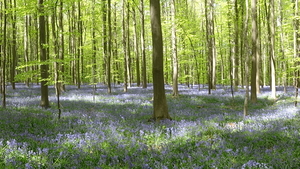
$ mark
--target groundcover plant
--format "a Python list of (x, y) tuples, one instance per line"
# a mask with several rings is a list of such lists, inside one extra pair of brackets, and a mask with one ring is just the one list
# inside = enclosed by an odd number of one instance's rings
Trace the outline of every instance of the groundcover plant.
[(171, 168), (285, 168), (296, 168), (300, 166), (300, 124), (299, 108), (293, 107), (293, 88), (289, 88), (287, 93), (282, 93), (283, 89), (278, 86), (278, 100), (269, 99), (270, 89), (266, 87), (259, 96), (257, 104), (249, 104), (249, 116), (244, 119), (243, 115), (244, 89), (239, 89), (234, 98), (231, 97), (230, 88), (220, 86), (208, 96), (207, 89), (188, 88), (184, 85), (179, 86), (180, 96), (175, 98), (171, 97), (171, 87), (166, 85), (169, 111), (173, 121), (168, 120), (157, 122), (146, 122), (152, 116), (152, 90), (151, 85), (146, 89), (135, 87), (129, 88), (128, 92), (124, 94), (122, 86), (116, 85), (113, 89), (112, 94), (106, 94), (106, 87), (98, 84), (96, 93), (93, 92), (92, 86), (86, 85), (79, 90), (72, 86), (67, 86), (67, 91), (61, 95), (62, 119), (57, 119), (56, 101), (54, 89), (50, 87), (50, 94), (51, 108), (46, 110), (38, 107), (40, 98), (39, 87), (35, 86), (28, 88), (18, 83), (16, 91), (8, 87), (7, 109), (0, 108), (0, 168), (118, 168)]

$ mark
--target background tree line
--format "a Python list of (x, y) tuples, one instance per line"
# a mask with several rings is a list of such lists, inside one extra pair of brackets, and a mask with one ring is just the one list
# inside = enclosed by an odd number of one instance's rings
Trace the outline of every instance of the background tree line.
[[(152, 59), (151, 54), (153, 50), (150, 22), (150, 5), (149, 0), (93, 0), (89, 1), (71, 0), (0, 0), (0, 58), (2, 104), (5, 108), (5, 86), (9, 81), (14, 89), (16, 82), (33, 83), (42, 83), (42, 100), (41, 106), (45, 107), (49, 106), (47, 99), (43, 97), (47, 95), (47, 85), (54, 84), (75, 84), (78, 88), (85, 83), (92, 84), (105, 83), (110, 94), (112, 85), (123, 83), (125, 93), (132, 84), (146, 88), (148, 83), (152, 83)], [(207, 84), (209, 93), (213, 92), (217, 84), (232, 86), (232, 95), (239, 86), (248, 88), (251, 84), (251, 100), (255, 102), (262, 86), (271, 86), (274, 99), (276, 95), (276, 86), (293, 86), (299, 87), (299, 31), (298, 0), (276, 0), (161, 0), (160, 4), (164, 58), (164, 83), (173, 85), (173, 95), (178, 96), (178, 83), (184, 83), (190, 87), (197, 85), (199, 89), (206, 86), (199, 84)], [(64, 85), (59, 89), (64, 91)]]

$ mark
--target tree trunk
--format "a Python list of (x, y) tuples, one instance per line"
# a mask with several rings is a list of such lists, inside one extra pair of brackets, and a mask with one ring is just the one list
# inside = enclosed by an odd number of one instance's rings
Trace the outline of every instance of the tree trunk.
[(81, 12), (81, 0), (78, 0), (77, 5), (78, 3), (78, 8), (77, 25), (78, 33), (77, 37), (78, 41), (77, 40), (78, 45), (77, 50), (76, 69), (77, 73), (77, 88), (80, 89), (81, 87), (81, 77), (83, 69), (81, 62), (82, 64), (83, 62), (83, 48), (82, 50), (83, 44), (83, 26)]
[[(275, 41), (274, 26), (275, 28), (274, 21), (274, 0), (269, 0), (268, 8), (266, 8), (268, 21), (268, 29), (269, 47), (270, 64), (271, 70), (271, 86), (272, 96), (271, 96), (274, 100), (276, 97), (276, 85), (275, 81), (276, 77), (275, 70)], [(267, 7), (267, 4), (266, 5)]]
[(144, 0), (140, 0), (141, 16), (141, 41), (142, 63), (142, 79), (143, 77), (142, 84), (143, 88), (147, 88), (147, 75), (146, 71), (147, 73), (146, 66), (146, 60), (145, 43), (145, 31), (144, 14)]
[(47, 58), (47, 51), (46, 32), (46, 17), (44, 11), (44, 0), (39, 0), (39, 13), (40, 11), (39, 20), (39, 29), (40, 47), (40, 61), (42, 62), (41, 65), (40, 69), (41, 73), (41, 104), (40, 102), (41, 107), (45, 108), (49, 108), (48, 89), (48, 77), (49, 77), (48, 73), (49, 69), (49, 65), (46, 63), (48, 59)]
[(125, 44), (127, 44), (127, 48), (126, 63), (127, 77), (128, 83), (128, 87), (131, 87), (132, 82), (131, 69), (131, 57), (130, 40), (130, 27), (129, 23), (130, 23), (129, 21), (130, 17), (129, 4), (130, 4), (127, 0), (127, 11), (126, 26), (127, 30), (126, 28), (127, 40), (126, 38), (127, 43)]
[(252, 61), (251, 80), (251, 101), (254, 103), (258, 102), (257, 101), (257, 88), (256, 84), (257, 80), (257, 59), (258, 51), (257, 32), (257, 9), (256, 4), (257, 6), (257, 0), (253, 0), (251, 1), (252, 17)]
[[(27, 73), (30, 69), (29, 65), (28, 67), (27, 65), (29, 61), (29, 48), (30, 50), (29, 45), (29, 27), (30, 23), (28, 22), (30, 22), (29, 17), (30, 17), (29, 15), (25, 15), (24, 18), (25, 25), (24, 28), (24, 36), (23, 34), (24, 42), (24, 59), (26, 67), (25, 66), (25, 70)], [(26, 77), (25, 82), (25, 83), (28, 88), (29, 84), (29, 80), (31, 79), (27, 78)], [(33, 53), (32, 49), (31, 52), (32, 53)], [(31, 46), (33, 46), (32, 44)]]
[(172, 46), (172, 50), (173, 68), (173, 84), (172, 82), (173, 91), (172, 95), (176, 97), (179, 95), (178, 88), (178, 65), (177, 48), (176, 25), (176, 15), (175, 0), (172, 0), (171, 5), (171, 13), (172, 31), (172, 35), (171, 40)]
[[(295, 10), (294, 17), (295, 15), (294, 24), (294, 59), (296, 60), (295, 65), (295, 67), (297, 67), (300, 65), (299, 59), (300, 57), (300, 43), (299, 22), (299, 7), (298, 0), (294, 0), (294, 12)], [(294, 105), (297, 106), (298, 102), (298, 91), (300, 87), (300, 72), (299, 68), (297, 68), (295, 71), (295, 101)]]
[(208, 68), (208, 74), (209, 94), (211, 94), (211, 89), (215, 89), (216, 87), (216, 50), (215, 46), (214, 29), (214, 0), (205, 0), (205, 4), (206, 8), (205, 7), (206, 25), (206, 34), (207, 44)]
[(11, 78), (10, 80), (12, 85), (12, 88), (15, 89), (15, 72), (17, 61), (17, 40), (16, 42), (17, 36), (17, 31), (16, 22), (17, 24), (16, 11), (14, 10), (18, 9), (16, 7), (16, 0), (13, 0), (13, 6), (11, 2), (11, 8), (14, 8), (13, 13), (11, 16), (12, 18), (12, 36), (11, 51), (12, 53), (11, 70), (10, 72)]
[[(287, 93), (287, 78), (288, 74), (287, 69), (287, 63), (285, 54), (285, 50), (284, 43), (285, 33), (283, 27), (284, 26), (280, 26), (280, 50), (281, 56), (283, 60), (281, 63), (283, 72), (282, 79), (284, 87), (284, 93)], [(280, 0), (280, 4), (279, 6), (280, 10), (279, 8), (280, 14), (279, 25), (282, 25), (283, 23), (283, 10), (282, 8), (283, 4), (282, 0)]]
[[(247, 49), (249, 48), (248, 43), (248, 35), (247, 37), (248, 29), (248, 21), (249, 17), (248, 12), (248, 0), (246, 0), (243, 11), (246, 12), (245, 15), (245, 19), (243, 25), (243, 38), (240, 40), (245, 43), (243, 43), (241, 54), (245, 56), (245, 80), (246, 90), (244, 102), (244, 118), (250, 113), (248, 113), (249, 95), (249, 60), (248, 51)], [(245, 51), (244, 54), (242, 51)]]
[(235, 31), (234, 50), (234, 81), (234, 90), (236, 91), (238, 90), (239, 80), (239, 73), (238, 69), (239, 65), (239, 34), (239, 26), (238, 28), (239, 19), (238, 2), (238, 0), (235, 0), (235, 16), (234, 27)]
[[(60, 4), (59, 19), (60, 38), (60, 47), (59, 58), (61, 62), (64, 62), (65, 47), (64, 46), (64, 33), (63, 16), (63, 1), (61, 0)], [(65, 67), (64, 65), (66, 64), (62, 63), (64, 64), (60, 64), (59, 71), (60, 69), (62, 76), (61, 74), (62, 86), (62, 91), (65, 91), (65, 86), (64, 82), (65, 78)]]
[[(1, 22), (1, 33), (3, 38), (0, 46), (0, 58), (2, 62), (1, 61), (0, 65), (2, 69), (1, 76), (1, 89), (0, 93), (2, 94), (2, 107), (5, 108), (6, 108), (6, 61), (7, 55), (6, 46), (7, 40), (6, 42), (7, 36), (7, 13), (5, 12), (4, 13), (0, 13), (0, 16), (2, 16), (1, 21), (3, 18), (3, 25), (2, 24)], [(4, 10), (3, 11), (6, 11), (7, 9), (7, 4), (5, 0), (3, 6), (4, 6)], [(3, 27), (2, 29), (2, 25)]]
[(127, 34), (126, 29), (127, 31), (126, 27), (125, 16), (126, 11), (125, 13), (126, 4), (125, 6), (125, 0), (123, 0), (122, 11), (122, 28), (123, 38), (123, 42), (124, 58), (124, 92), (127, 92), (127, 81), (128, 75), (127, 77), (128, 72), (127, 65), (128, 65), (127, 62), (128, 60), (127, 61), (128, 56), (126, 55), (128, 55), (127, 46), (128, 45), (127, 42)]
[(153, 108), (154, 108), (153, 112), (153, 116), (152, 118), (156, 121), (158, 121), (162, 119), (171, 119), (171, 118), (168, 112), (167, 100), (166, 99), (164, 84), (163, 62), (163, 50), (162, 31), (161, 27), (160, 8), (160, 0), (150, 0), (150, 8), (151, 22), (152, 40), (153, 52), (152, 56), (153, 64), (152, 62), (153, 86), (154, 93)]
[(136, 14), (135, 7), (132, 7), (133, 18), (134, 30), (134, 45), (136, 60), (136, 74), (137, 86), (140, 86), (140, 56), (139, 51), (138, 34), (138, 30), (137, 25)]
[(55, 88), (57, 103), (58, 115), (58, 119), (62, 118), (61, 117), (60, 99), (60, 95), (62, 86), (61, 82), (59, 82), (59, 71), (60, 65), (58, 59), (59, 61), (60, 54), (59, 56), (60, 47), (58, 39), (58, 32), (56, 26), (57, 17), (56, 15), (57, 11), (56, 8), (57, 8), (56, 6), (53, 8), (51, 21), (52, 31), (53, 42), (54, 50), (55, 59), (54, 66), (54, 78)]

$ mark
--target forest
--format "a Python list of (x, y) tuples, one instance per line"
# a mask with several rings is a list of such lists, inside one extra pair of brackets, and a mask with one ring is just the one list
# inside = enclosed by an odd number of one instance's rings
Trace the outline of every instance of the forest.
[(91, 0), (0, 0), (0, 168), (171, 168), (297, 168), (300, 164), (299, 160), (300, 122), (298, 103), (298, 89), (300, 85), (300, 41), (298, 0)]

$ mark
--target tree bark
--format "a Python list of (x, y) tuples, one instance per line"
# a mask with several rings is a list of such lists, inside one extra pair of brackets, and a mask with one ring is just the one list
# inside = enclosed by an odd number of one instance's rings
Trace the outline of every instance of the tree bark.
[[(240, 40), (245, 43), (243, 43), (241, 54), (245, 56), (245, 81), (246, 89), (244, 101), (244, 118), (250, 113), (248, 113), (249, 95), (249, 57), (248, 52), (247, 50), (249, 46), (248, 45), (248, 34), (247, 36), (248, 30), (248, 22), (249, 18), (248, 9), (248, 0), (246, 0), (245, 4), (244, 5), (245, 18), (243, 24), (243, 38)], [(242, 51), (245, 51), (244, 54)]]
[[(60, 47), (59, 56), (60, 62), (64, 62), (65, 47), (64, 40), (65, 42), (64, 37), (64, 33), (63, 16), (63, 0), (61, 0), (60, 4), (59, 19), (60, 39)], [(65, 78), (65, 64), (63, 63), (64, 64), (60, 64), (59, 69), (61, 72), (62, 88), (61, 86), (62, 91), (65, 91), (65, 86), (64, 82)]]
[(276, 84), (275, 79), (276, 81), (275, 64), (275, 41), (274, 26), (275, 28), (274, 21), (274, 0), (269, 0), (269, 4), (265, 6), (268, 6), (268, 8), (266, 8), (267, 12), (268, 24), (267, 23), (268, 27), (269, 49), (270, 63), (271, 73), (270, 78), (271, 76), (271, 89), (272, 93), (271, 96), (274, 100), (276, 97)]
[(124, 92), (127, 92), (128, 88), (127, 90), (128, 81), (127, 77), (128, 79), (127, 73), (128, 75), (127, 63), (128, 53), (127, 48), (128, 50), (127, 45), (128, 45), (127, 42), (127, 37), (125, 17), (126, 12), (125, 11), (126, 5), (125, 0), (123, 0), (122, 11), (122, 25), (123, 41), (124, 58)]
[(147, 75), (146, 71), (147, 73), (146, 66), (146, 60), (145, 43), (145, 31), (144, 14), (144, 0), (140, 0), (141, 16), (141, 41), (142, 63), (142, 86), (143, 88), (147, 88)]
[(136, 74), (137, 86), (140, 86), (140, 56), (139, 51), (138, 34), (138, 30), (137, 25), (136, 14), (135, 7), (132, 7), (133, 18), (134, 30), (134, 48), (135, 52), (136, 64)]
[[(0, 13), (0, 15), (3, 17), (0, 19), (3, 19), (3, 24), (2, 26), (1, 24), (1, 29), (2, 29), (0, 33), (1, 33), (3, 38), (0, 46), (0, 56), (2, 55), (2, 57), (0, 57), (1, 61), (2, 61), (0, 65), (2, 69), (1, 74), (1, 89), (0, 93), (2, 94), (2, 107), (5, 108), (6, 108), (6, 63), (7, 53), (6, 48), (7, 44), (6, 38), (7, 40), (7, 13), (5, 12), (2, 13)], [(8, 2), (4, 1), (3, 6), (4, 10), (3, 11), (6, 11), (7, 9), (7, 3)], [(0, 11), (2, 12), (2, 10)], [(3, 29), (2, 27), (3, 26)]]
[(78, 42), (77, 53), (76, 65), (77, 77), (77, 88), (80, 89), (81, 87), (81, 76), (83, 73), (83, 65), (82, 67), (83, 61), (83, 48), (82, 50), (83, 44), (83, 26), (81, 12), (81, 0), (78, 0), (77, 5), (78, 3), (78, 8), (77, 25), (78, 33), (77, 40), (78, 38), (77, 44)]
[[(297, 68), (300, 64), (299, 60), (300, 56), (300, 43), (299, 22), (299, 4), (298, 0), (294, 0), (294, 17), (295, 15), (294, 24), (294, 59), (296, 60), (295, 64), (295, 68), (296, 66)], [(294, 105), (297, 106), (298, 102), (298, 93), (300, 86), (300, 71), (298, 67), (297, 69), (295, 71), (295, 100)]]
[(125, 37), (127, 37), (126, 42), (127, 40), (127, 48), (126, 63), (127, 77), (128, 83), (128, 87), (131, 87), (132, 82), (131, 67), (131, 56), (130, 39), (130, 24), (129, 26), (130, 20), (130, 9), (129, 11), (130, 6), (128, 0), (127, 2), (127, 6), (126, 4), (127, 8), (126, 27), (127, 27), (126, 32), (127, 36)]
[(257, 101), (257, 88), (256, 84), (257, 78), (257, 57), (258, 53), (257, 48), (258, 48), (257, 35), (257, 10), (256, 6), (257, 4), (257, 0), (253, 0), (251, 1), (252, 17), (252, 58), (251, 63), (252, 61), (251, 79), (251, 101), (254, 103), (258, 102)]
[(10, 82), (11, 80), (12, 87), (13, 89), (17, 88), (15, 86), (15, 71), (17, 63), (17, 31), (16, 22), (17, 24), (16, 11), (16, 0), (13, 0), (13, 5), (11, 0), (11, 8), (15, 8), (13, 10), (13, 14), (11, 15), (12, 23), (12, 37), (11, 50), (12, 54), (11, 69), (10, 73), (11, 77)]
[(160, 0), (150, 0), (150, 6), (151, 24), (152, 40), (153, 52), (152, 57), (153, 62), (152, 65), (153, 83), (154, 96), (153, 105), (153, 116), (152, 118), (156, 121), (158, 121), (162, 119), (171, 119), (171, 118), (168, 112), (167, 100), (166, 99), (164, 84), (163, 62), (163, 50), (162, 31), (161, 27), (160, 8)]
[(172, 35), (171, 40), (172, 46), (172, 50), (173, 68), (173, 84), (172, 82), (173, 91), (172, 95), (176, 97), (179, 95), (178, 88), (178, 63), (177, 48), (176, 25), (176, 15), (175, 0), (172, 0), (171, 5), (171, 12), (172, 30)]
[(216, 87), (216, 53), (214, 33), (214, 0), (205, 0), (205, 4), (206, 8), (205, 7), (206, 25), (206, 34), (207, 46), (208, 66), (208, 80), (209, 88), (208, 93), (211, 94), (211, 89), (215, 89)]
[(46, 18), (44, 10), (44, 0), (39, 0), (39, 13), (40, 11), (39, 20), (39, 26), (40, 54), (41, 68), (40, 66), (41, 76), (41, 101), (40, 103), (41, 107), (45, 108), (49, 108), (48, 89), (48, 81), (49, 73), (48, 75), (49, 67), (48, 63), (45, 62), (49, 59), (47, 59), (47, 51), (46, 32)]
[(238, 90), (239, 80), (239, 74), (238, 70), (239, 66), (239, 35), (239, 24), (238, 26), (239, 20), (239, 15), (238, 4), (238, 0), (235, 0), (235, 8), (234, 6), (235, 12), (235, 16), (234, 27), (235, 31), (234, 50), (235, 53), (234, 58), (234, 90), (236, 91)]

